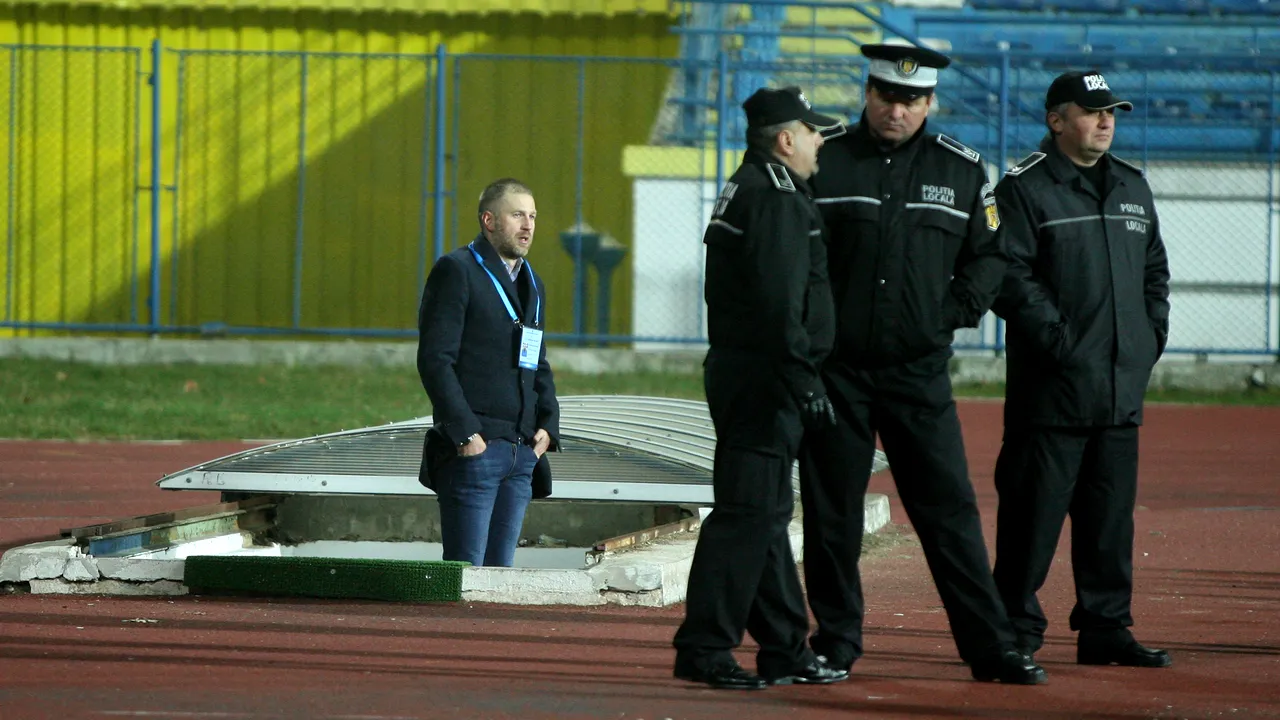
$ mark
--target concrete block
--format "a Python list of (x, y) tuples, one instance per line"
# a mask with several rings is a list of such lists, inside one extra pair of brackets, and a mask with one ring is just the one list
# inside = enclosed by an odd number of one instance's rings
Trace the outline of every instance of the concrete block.
[(956, 356), (950, 360), (949, 371), (953, 385), (958, 385), (1003, 383), (1005, 379), (1005, 361), (1003, 357), (979, 356)]
[(87, 582), (96, 581), (99, 577), (99, 570), (95, 558), (87, 556), (83, 556), (69, 559), (62, 575), (64, 579), (75, 582)]
[(890, 520), (890, 507), (887, 495), (874, 493), (868, 493), (865, 498), (864, 507), (864, 534), (873, 534), (886, 526)]
[(30, 581), (30, 591), (34, 594), (108, 595), (135, 596), (164, 596), (188, 594), (188, 588), (181, 583), (168, 580), (163, 580), (147, 583), (137, 583), (107, 579), (94, 582), (74, 582), (59, 578), (54, 579), (34, 579)]
[(639, 556), (646, 553), (642, 550), (624, 556), (605, 559), (586, 572), (609, 591), (624, 592), (641, 592), (661, 589), (664, 585), (663, 563), (654, 562), (650, 559), (640, 560)]
[(572, 605), (598, 605), (604, 602), (601, 596), (602, 585), (584, 570), (560, 570), (519, 568), (468, 567), (462, 572), (462, 597), (464, 601), (541, 605), (557, 604)]
[(5, 552), (0, 558), (0, 582), (24, 582), (35, 579), (44, 579), (61, 577), (69, 560), (81, 554), (71, 538), (40, 542), (13, 548)]
[(184, 561), (180, 559), (103, 558), (96, 561), (98, 570), (104, 578), (137, 582), (147, 582), (159, 580), (167, 580), (182, 581), (184, 576)]

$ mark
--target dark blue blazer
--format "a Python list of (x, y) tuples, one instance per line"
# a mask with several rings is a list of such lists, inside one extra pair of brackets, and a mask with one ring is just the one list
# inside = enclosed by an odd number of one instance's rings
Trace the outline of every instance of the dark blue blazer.
[[(485, 263), (483, 269), (466, 245), (438, 259), (427, 279), (419, 314), (418, 372), (433, 407), (434, 432), (442, 452), (456, 452), (456, 447), (475, 432), (487, 440), (504, 439), (514, 441), (529, 440), (539, 428), (550, 433), (553, 450), (559, 446), (559, 411), (552, 372), (546, 358), (546, 343), (541, 348), (537, 370), (518, 369), (516, 361), (519, 333), (485, 268), (496, 278), (524, 326), (544, 330), (547, 307), (544, 287), (525, 262), (515, 283), (492, 245), (481, 234), (472, 243)], [(427, 462), (424, 456), (424, 484), (431, 487), (426, 476)]]

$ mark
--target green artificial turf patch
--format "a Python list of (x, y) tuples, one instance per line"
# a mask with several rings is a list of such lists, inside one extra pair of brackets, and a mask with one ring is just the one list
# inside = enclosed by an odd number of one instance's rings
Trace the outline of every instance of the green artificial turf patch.
[(338, 558), (250, 556), (192, 556), (185, 560), (184, 582), (195, 594), (217, 594), (221, 593), (329, 598), (367, 599), (406, 602), (455, 602), (460, 600), (462, 570), (470, 563), (447, 561), (410, 561)]

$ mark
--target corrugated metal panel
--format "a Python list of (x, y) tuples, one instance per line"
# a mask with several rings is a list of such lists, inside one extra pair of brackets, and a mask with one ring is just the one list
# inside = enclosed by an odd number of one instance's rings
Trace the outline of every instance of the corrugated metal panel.
[[(569, 396), (560, 399), (562, 451), (548, 455), (556, 481), (568, 490), (555, 492), (558, 499), (600, 499), (600, 485), (650, 485), (655, 487), (617, 492), (619, 498), (652, 502), (710, 501), (716, 439), (706, 402), (661, 398), (617, 396)], [(212, 489), (221, 483), (244, 491), (281, 492), (388, 494), (421, 491), (416, 485), (425, 433), (432, 425), (430, 416), (393, 424), (283, 442), (213, 460), (166, 476), (156, 484), (165, 489)], [(876, 450), (872, 472), (888, 468), (884, 454)], [(799, 489), (798, 469), (793, 471), (793, 484)]]
[[(432, 204), (422, 216), (423, 160), (435, 161), (427, 137), (434, 84), (433, 50), (443, 42), (451, 53), (672, 57), (678, 49), (667, 15), (588, 17), (361, 14), (224, 10), (141, 12), (82, 6), (0, 6), (0, 43), (49, 46), (133, 46), (131, 53), (58, 49), (11, 51), (8, 66), (0, 48), (0, 87), (14, 79), (10, 107), (0, 107), (14, 138), (0, 131), (0, 156), (12, 159), (13, 212), (0, 205), (0, 232), (13, 223), (15, 291), (9, 318), (50, 322), (146, 322), (150, 227), (150, 67), (149, 42), (207, 54), (165, 53), (162, 75), (162, 322), (184, 326), (215, 321), (286, 328), (291, 324), (299, 197), (303, 202), (301, 326), (414, 328), (418, 292), (418, 255), (423, 226), (433, 227)], [(620, 169), (622, 147), (645, 141), (671, 71), (655, 63), (467, 58), (457, 64), (460, 83), (449, 92), (449, 122), (461, 130), (449, 184), (458, 188), (457, 225), (448, 225), (450, 246), (471, 238), (474, 199), (485, 183), (500, 176), (520, 176), (536, 190), (541, 222), (532, 260), (552, 291), (547, 316), (552, 331), (572, 330), (572, 263), (559, 246), (558, 232), (577, 221), (578, 78), (583, 80), (583, 218), (629, 244), (631, 217), (630, 188)], [(630, 313), (629, 264), (616, 273), (613, 332), (625, 332)], [(297, 52), (371, 54), (366, 57), (310, 56), (307, 61), (305, 143), (301, 143), (303, 61)], [(299, 152), (306, 153), (305, 177), (299, 177)]]

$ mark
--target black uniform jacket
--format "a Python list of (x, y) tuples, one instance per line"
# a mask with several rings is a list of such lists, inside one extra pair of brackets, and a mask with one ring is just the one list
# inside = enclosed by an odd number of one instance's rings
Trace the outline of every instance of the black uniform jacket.
[[(418, 372), (433, 407), (434, 430), (428, 433), (427, 455), (438, 453), (447, 458), (467, 438), (477, 432), (487, 441), (501, 438), (515, 442), (530, 439), (539, 428), (551, 434), (552, 448), (558, 447), (559, 416), (552, 371), (546, 359), (546, 343), (542, 344), (537, 371), (518, 368), (516, 358), (520, 329), (511, 318), (485, 268), (496, 278), (522, 323), (529, 328), (543, 329), (547, 312), (544, 288), (525, 262), (514, 284), (506, 267), (491, 244), (481, 234), (471, 243), (485, 263), (483, 268), (466, 245), (438, 259), (428, 276), (419, 312)], [(426, 469), (430, 458), (424, 457), (423, 483), (428, 485)]]
[(1168, 333), (1169, 267), (1151, 190), (1140, 170), (1108, 154), (1105, 158), (1105, 187), (1100, 192), (1082, 176), (1049, 136), (1039, 150), (1008, 171), (996, 189), (1004, 219), (1001, 231), (1011, 261), (995, 311), (1006, 320), (1007, 368), (1006, 424), (1106, 427), (1141, 423), (1143, 398), (1154, 364), (1163, 351)]
[(885, 148), (869, 133), (865, 119), (846, 134), (827, 141), (820, 154), (820, 170), (814, 179), (815, 197), (827, 227), (830, 274), (837, 310), (838, 324), (835, 358), (854, 367), (883, 367), (909, 362), (949, 346), (957, 327), (976, 327), (998, 291), (1005, 264), (996, 230), (1000, 221), (992, 186), (987, 181), (979, 153), (943, 135), (927, 134), (923, 126), (909, 141), (895, 148)]
[(832, 300), (828, 282), (821, 219), (811, 199), (809, 186), (784, 166), (756, 152), (748, 150), (742, 166), (730, 177), (717, 201), (703, 241), (707, 246), (705, 297), (708, 307), (708, 331), (712, 353), (741, 354), (753, 367), (779, 376), (794, 400), (824, 394), (817, 368), (830, 352), (834, 330)]

